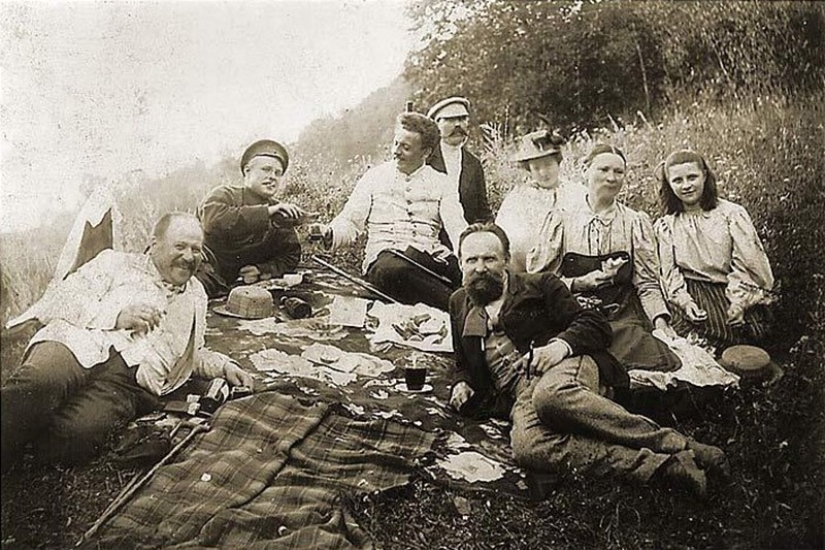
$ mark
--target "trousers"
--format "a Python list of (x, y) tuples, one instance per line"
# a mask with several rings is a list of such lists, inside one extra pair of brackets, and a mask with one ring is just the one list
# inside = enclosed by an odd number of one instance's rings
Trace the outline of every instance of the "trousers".
[(390, 252), (384, 251), (379, 254), (377, 258), (369, 267), (366, 274), (366, 279), (378, 288), (400, 302), (406, 304), (414, 304), (421, 302), (447, 312), (451, 295), (461, 282), (461, 274), (457, 259), (450, 255), (446, 263), (438, 262), (427, 254), (416, 251), (413, 257), (409, 251), (405, 252), (408, 257), (412, 257), (416, 262), (435, 272), (448, 278), (452, 284), (446, 283), (407, 261)]
[(2, 464), (6, 470), (19, 457), (27, 444), (33, 443), (36, 461), (44, 463), (58, 462), (73, 466), (86, 462), (98, 454), (112, 429), (154, 409), (158, 403), (157, 398), (137, 384), (135, 377), (136, 369), (128, 367), (119, 354), (112, 349), (108, 360), (85, 369), (65, 345), (47, 341), (35, 344), (28, 352), (20, 367), (0, 390)]
[(656, 470), (674, 454), (687, 448), (687, 438), (675, 430), (661, 427), (646, 417), (634, 414), (599, 393), (599, 374), (597, 364), (588, 356), (577, 356), (566, 359), (537, 378), (520, 381), (516, 389), (516, 400), (511, 413), (511, 443), (517, 463), (525, 468), (559, 474), (570, 473), (585, 473), (589, 475), (625, 478), (642, 484), (647, 482)]

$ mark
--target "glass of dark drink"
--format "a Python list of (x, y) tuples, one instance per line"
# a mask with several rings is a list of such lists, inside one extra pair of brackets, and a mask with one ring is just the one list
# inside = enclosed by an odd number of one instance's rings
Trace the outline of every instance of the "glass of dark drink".
[(405, 367), (405, 382), (406, 386), (409, 391), (421, 391), (424, 386), (426, 378), (426, 367), (423, 363), (421, 364), (417, 361), (417, 357), (414, 356), (412, 362)]

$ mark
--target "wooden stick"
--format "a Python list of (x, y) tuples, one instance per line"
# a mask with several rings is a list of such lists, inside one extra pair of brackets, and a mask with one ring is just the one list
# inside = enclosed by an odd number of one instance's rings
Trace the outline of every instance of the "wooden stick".
[(140, 488), (151, 478), (158, 469), (164, 465), (197, 434), (210, 428), (209, 424), (194, 424), (189, 434), (179, 443), (160, 461), (141, 477), (139, 481), (129, 484), (126, 490), (122, 491), (92, 526), (82, 536), (75, 546), (80, 546), (84, 542), (94, 536), (102, 525)]
[(313, 255), (309, 258), (314, 261), (361, 287), (375, 294), (381, 298), (389, 301), (393, 303), (399, 303), (398, 301), (374, 287), (374, 286), (358, 278), (353, 276), (316, 256), (317, 255)]
[(453, 287), (453, 282), (447, 277), (437, 273), (397, 250), (389, 249), (388, 252), (399, 258), (404, 260), (428, 274), (436, 278), (451, 287)]

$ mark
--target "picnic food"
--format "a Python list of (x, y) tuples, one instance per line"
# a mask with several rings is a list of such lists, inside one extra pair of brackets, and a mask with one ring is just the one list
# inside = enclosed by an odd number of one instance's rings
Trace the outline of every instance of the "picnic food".
[(444, 324), (440, 319), (434, 318), (429, 313), (423, 313), (414, 316), (399, 323), (393, 323), (392, 327), (400, 336), (406, 340), (413, 340), (420, 341), (431, 335), (440, 335), (442, 341), (447, 335), (447, 330)]
[(601, 270), (605, 273), (611, 276), (615, 276), (623, 265), (628, 262), (628, 259), (623, 257), (616, 257), (614, 258), (608, 258), (602, 261)]

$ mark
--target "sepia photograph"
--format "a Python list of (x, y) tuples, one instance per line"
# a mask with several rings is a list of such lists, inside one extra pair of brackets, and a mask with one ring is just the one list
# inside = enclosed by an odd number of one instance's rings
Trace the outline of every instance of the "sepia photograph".
[(472, 550), (822, 549), (825, 540), (825, 2), (812, 0), (0, 0), (0, 546), (4, 549), (137, 549), (212, 548)]

